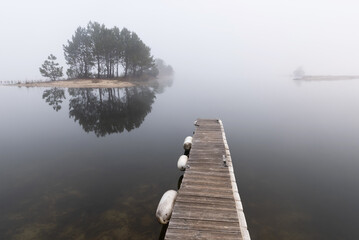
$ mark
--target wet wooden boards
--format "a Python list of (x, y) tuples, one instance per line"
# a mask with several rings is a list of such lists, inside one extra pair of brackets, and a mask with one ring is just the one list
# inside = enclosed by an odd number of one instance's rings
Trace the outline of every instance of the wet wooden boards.
[(165, 239), (172, 240), (183, 239), (206, 239), (210, 240), (225, 239), (238, 239), (249, 240), (250, 238), (234, 175), (232, 162), (221, 120), (199, 119), (196, 122), (196, 129), (193, 138), (193, 142), (188, 161), (188, 167), (184, 174), (181, 186), (179, 190), (170, 222), (166, 234)]

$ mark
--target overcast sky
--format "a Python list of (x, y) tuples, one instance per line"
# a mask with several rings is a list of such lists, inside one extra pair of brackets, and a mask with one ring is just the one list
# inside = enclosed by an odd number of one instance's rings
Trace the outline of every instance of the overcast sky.
[(28, 80), (41, 78), (38, 68), (50, 53), (56, 54), (61, 64), (65, 65), (62, 46), (72, 35), (78, 26), (85, 26), (90, 20), (103, 23), (108, 27), (126, 27), (130, 30), (135, 31), (152, 50), (152, 54), (163, 59), (174, 67), (177, 72), (198, 72), (208, 71), (214, 74), (219, 74), (224, 71), (236, 74), (254, 74), (259, 73), (291, 74), (296, 67), (302, 65), (308, 74), (359, 74), (359, 1), (302, 0), (298, 1), (278, 0), (223, 1), (191, 0), (117, 1), (68, 0), (56, 1), (41, 0), (25, 1), (12, 0), (0, 2), (0, 52), (1, 80)]

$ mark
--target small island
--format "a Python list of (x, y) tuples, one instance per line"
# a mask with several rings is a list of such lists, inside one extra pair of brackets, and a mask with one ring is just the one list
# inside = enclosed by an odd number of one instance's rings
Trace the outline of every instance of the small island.
[(42, 76), (48, 78), (48, 81), (39, 81), (11, 84), (16, 86), (35, 87), (53, 87), (76, 88), (119, 88), (146, 85), (150, 86), (156, 82), (158, 76), (168, 76), (173, 74), (173, 70), (171, 66), (166, 64), (162, 59), (155, 59), (151, 54), (151, 50), (138, 36), (135, 32), (131, 32), (126, 27), (121, 30), (116, 26), (110, 29), (103, 24), (95, 22), (89, 22), (86, 27), (78, 27), (72, 37), (63, 47), (65, 59), (68, 66), (66, 73), (68, 79), (61, 79), (63, 76), (63, 68), (56, 62), (57, 58), (51, 53), (39, 69)]
[(294, 80), (309, 81), (322, 81), (341, 80), (348, 80), (359, 79), (359, 76), (357, 75), (306, 75), (302, 67), (298, 67), (293, 73), (293, 78)]

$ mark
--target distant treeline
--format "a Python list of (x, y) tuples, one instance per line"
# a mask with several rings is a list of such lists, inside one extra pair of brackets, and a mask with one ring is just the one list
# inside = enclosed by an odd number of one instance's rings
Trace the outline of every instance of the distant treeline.
[(159, 73), (149, 47), (145, 45), (135, 32), (132, 32), (125, 28), (121, 30), (116, 26), (110, 29), (103, 24), (95, 22), (89, 22), (87, 27), (78, 27), (71, 39), (63, 47), (66, 61), (69, 66), (67, 73), (68, 77), (73, 78), (87, 78), (91, 77), (104, 78), (113, 78), (121, 75), (126, 76), (130, 75), (134, 76), (138, 76), (144, 73), (155, 76)]
[(174, 72), (174, 71), (171, 65), (167, 65), (164, 61), (164, 60), (158, 58), (156, 59), (155, 60), (155, 69), (153, 69), (153, 73), (154, 71), (156, 75), (159, 74), (162, 76), (168, 76), (173, 74)]

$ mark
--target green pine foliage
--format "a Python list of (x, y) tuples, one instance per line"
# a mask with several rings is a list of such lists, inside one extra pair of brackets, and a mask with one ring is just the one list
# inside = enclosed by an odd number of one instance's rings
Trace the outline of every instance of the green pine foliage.
[(41, 74), (45, 77), (50, 78), (50, 80), (54, 81), (59, 78), (63, 76), (63, 67), (59, 67), (59, 63), (57, 63), (55, 62), (57, 58), (53, 55), (51, 53), (39, 69)]
[(125, 28), (121, 30), (116, 27), (109, 29), (104, 24), (100, 24), (96, 22), (90, 22), (86, 27), (78, 27), (71, 39), (63, 47), (66, 61), (69, 66), (67, 73), (70, 78), (87, 78), (95, 76), (98, 78), (115, 78), (121, 75), (125, 76), (140, 76), (147, 72), (154, 72), (155, 64), (154, 60), (151, 54), (151, 49), (143, 43), (136, 33), (132, 32)]

